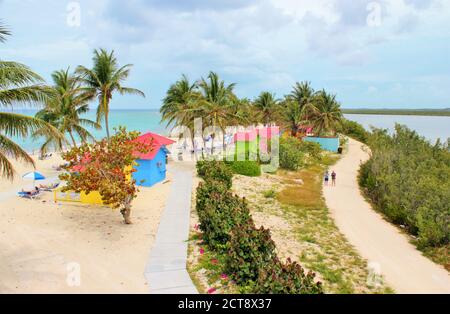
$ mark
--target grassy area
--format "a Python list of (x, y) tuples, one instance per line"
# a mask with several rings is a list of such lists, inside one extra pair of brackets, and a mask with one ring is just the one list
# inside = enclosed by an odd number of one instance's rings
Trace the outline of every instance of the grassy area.
[(233, 282), (228, 277), (224, 277), (223, 268), (225, 257), (213, 252), (206, 250), (201, 238), (201, 233), (191, 231), (188, 249), (188, 255), (189, 257), (187, 267), (188, 272), (194, 284), (199, 292), (203, 294), (214, 293), (226, 294), (233, 293), (237, 293), (237, 289)]
[[(308, 270), (314, 271), (317, 275), (318, 280), (322, 281), (326, 293), (390, 293), (394, 292), (381, 281), (380, 285), (373, 281), (366, 262), (354, 249), (339, 231), (329, 213), (322, 196), (322, 177), (324, 169), (329, 168), (338, 160), (339, 156), (335, 155), (325, 155), (320, 164), (313, 164), (297, 172), (280, 171), (276, 174), (264, 174), (260, 177), (250, 177), (235, 175), (233, 179), (233, 192), (247, 199), (254, 220), (256, 225), (262, 225), (271, 230), (271, 235), (277, 247), (277, 254), (282, 260), (288, 258), (298, 262)], [(223, 278), (223, 263), (224, 257), (212, 252), (208, 252), (203, 244), (200, 231), (196, 231), (195, 225), (199, 222), (193, 206), (191, 221), (191, 236), (189, 244), (188, 270), (199, 292), (204, 293), (239, 293), (239, 289), (233, 282)]]
[(343, 109), (343, 114), (361, 114), (384, 115), (405, 115), (426, 116), (450, 116), (450, 109)]
[(425, 256), (429, 258), (436, 263), (443, 265), (446, 269), (446, 270), (450, 272), (450, 245), (445, 245), (447, 246), (439, 247), (435, 247), (419, 248), (423, 253)]
[(234, 179), (234, 190), (241, 196), (245, 196), (249, 202), (253, 210), (252, 214), (256, 222), (270, 228), (274, 240), (277, 245), (277, 252), (284, 257), (290, 257), (299, 262), (307, 269), (314, 271), (323, 283), (326, 293), (392, 293), (393, 291), (384, 284), (376, 286), (369, 280), (370, 276), (366, 261), (362, 259), (339, 231), (329, 213), (322, 196), (322, 176), (325, 169), (336, 162), (338, 156), (326, 156), (322, 162), (296, 172), (279, 171), (276, 175), (267, 175), (261, 179), (238, 176)]

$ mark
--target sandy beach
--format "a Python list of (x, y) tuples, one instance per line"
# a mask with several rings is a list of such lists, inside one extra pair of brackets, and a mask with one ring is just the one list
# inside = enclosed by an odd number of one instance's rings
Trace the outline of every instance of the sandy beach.
[[(54, 203), (52, 193), (46, 192), (40, 200), (29, 200), (19, 199), (14, 193), (25, 187), (32, 187), (32, 182), (23, 180), (20, 176), (29, 171), (33, 171), (33, 167), (27, 167), (14, 162), (17, 175), (15, 181), (0, 180), (0, 293), (148, 293), (148, 288), (143, 272), (171, 186), (171, 178), (170, 169), (166, 181), (151, 188), (142, 188), (133, 205), (132, 217), (133, 225), (123, 225), (120, 213), (109, 208), (67, 203)], [(48, 178), (56, 178), (59, 173), (51, 167), (62, 163), (60, 156), (56, 155), (49, 159), (36, 162), (36, 170), (43, 174)], [(80, 281), (74, 279), (79, 269)]]

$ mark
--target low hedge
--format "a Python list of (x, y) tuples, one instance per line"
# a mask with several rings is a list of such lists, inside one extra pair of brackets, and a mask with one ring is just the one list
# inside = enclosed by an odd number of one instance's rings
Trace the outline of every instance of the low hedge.
[(322, 284), (319, 282), (315, 282), (315, 274), (311, 272), (306, 273), (301, 265), (288, 259), (286, 263), (283, 263), (276, 258), (266, 267), (259, 272), (259, 276), (254, 289), (254, 293), (261, 294), (323, 294)]
[(206, 181), (211, 180), (221, 181), (225, 183), (228, 188), (230, 189), (232, 185), (232, 181), (233, 173), (231, 169), (224, 162), (218, 161), (198, 161), (196, 166), (197, 168), (197, 172), (200, 177)]
[(232, 230), (227, 256), (225, 270), (232, 275), (233, 279), (239, 284), (245, 286), (253, 286), (262, 272), (273, 260), (276, 255), (275, 250), (275, 244), (271, 238), (270, 231), (262, 227), (258, 230), (252, 222), (244, 225), (240, 225)]
[(197, 197), (196, 206), (199, 217), (200, 227), (203, 233), (203, 238), (206, 244), (212, 249), (222, 253), (228, 249), (227, 245), (230, 239), (230, 235), (237, 225), (253, 223), (251, 217), (246, 201), (234, 195), (231, 192), (224, 190), (225, 184), (215, 181), (208, 181), (199, 185), (197, 192)]
[(231, 193), (232, 177), (232, 171), (224, 162), (212, 161), (203, 161), (196, 164), (198, 173), (205, 181), (199, 184), (197, 190), (196, 207), (200, 222), (200, 228), (203, 233), (203, 239), (210, 249), (222, 255), (225, 261), (224, 269), (236, 282), (243, 292), (254, 293), (303, 293), (310, 294), (323, 292), (320, 283), (314, 283), (314, 273), (305, 274), (300, 265), (289, 262), (285, 264), (280, 263), (276, 255), (276, 248), (268, 229), (256, 228), (252, 218), (246, 201)]

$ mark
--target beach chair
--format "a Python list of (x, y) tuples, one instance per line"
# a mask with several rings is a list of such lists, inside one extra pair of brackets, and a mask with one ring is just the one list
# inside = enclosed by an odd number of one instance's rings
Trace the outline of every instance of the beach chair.
[(52, 192), (59, 187), (60, 183), (54, 183), (56, 184), (46, 185), (48, 186), (41, 185), (39, 188), (40, 191)]
[(24, 192), (20, 191), (22, 192), (18, 192), (18, 196), (22, 198), (34, 200), (37, 199), (39, 199), (41, 195), (40, 191), (32, 192)]

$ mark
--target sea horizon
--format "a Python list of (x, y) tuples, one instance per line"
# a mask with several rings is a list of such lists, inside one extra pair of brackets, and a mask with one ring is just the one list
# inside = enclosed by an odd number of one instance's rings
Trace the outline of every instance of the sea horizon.
[[(368, 114), (343, 114), (346, 118), (357, 122), (364, 126), (368, 130), (372, 127), (387, 129), (392, 132), (396, 123), (402, 124), (416, 131), (417, 133), (433, 143), (439, 138), (442, 142), (450, 138), (450, 131), (446, 126), (450, 124), (450, 117), (446, 116), (419, 116)], [(157, 133), (164, 136), (169, 136), (171, 128), (167, 128), (166, 124), (161, 122), (161, 116), (158, 109), (142, 109), (136, 108), (130, 109), (116, 108), (110, 110), (110, 129), (120, 126), (124, 126), (129, 130), (138, 131), (142, 133), (150, 132)], [(27, 152), (34, 153), (42, 145), (43, 139), (34, 140), (29, 138), (26, 139), (16, 138), (17, 142), (24, 147)], [(91, 130), (92, 135), (97, 139), (103, 138), (106, 134), (104, 124), (101, 130)], [(25, 109), (14, 110), (14, 112), (30, 115), (34, 115), (39, 109), (27, 108)], [(95, 110), (90, 110), (84, 117), (95, 120)]]

